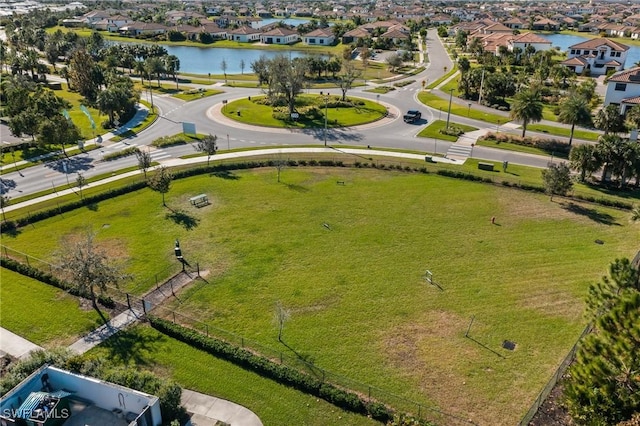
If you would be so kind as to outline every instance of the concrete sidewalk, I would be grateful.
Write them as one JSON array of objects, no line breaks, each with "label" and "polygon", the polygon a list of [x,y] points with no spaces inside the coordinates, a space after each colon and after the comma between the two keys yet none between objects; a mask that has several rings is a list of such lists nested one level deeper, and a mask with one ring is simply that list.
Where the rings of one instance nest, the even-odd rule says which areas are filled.
[{"label": "concrete sidewalk", "polygon": [[243,406],[218,398],[190,390],[184,389],[182,393],[181,402],[188,412],[192,414],[190,424],[194,426],[216,426],[216,419],[232,426],[262,426],[262,423],[256,414]]},{"label": "concrete sidewalk", "polygon": [[[91,139],[84,141],[84,147],[89,147],[95,145],[101,145],[111,140],[111,139],[132,129],[138,125],[148,116],[148,108],[142,104],[139,104],[138,109],[132,119],[113,132],[109,132]],[[25,164],[36,162],[56,155],[63,151],[58,151],[30,158],[29,160],[23,160],[3,166],[0,166],[0,172],[12,172],[15,168]],[[74,146],[65,149],[64,151],[68,152],[78,148]]]},{"label": "concrete sidewalk", "polygon": [[[213,158],[213,160],[239,159],[245,157],[251,157],[263,155],[306,153],[327,153],[332,154],[344,153],[362,157],[379,156],[420,160],[424,161],[424,155],[413,154],[400,152],[370,149],[342,149],[335,147],[302,148],[278,148],[243,151],[220,154],[216,154]],[[30,205],[34,205],[46,200],[50,200],[65,195],[74,193],[75,188],[71,188],[60,191],[5,207],[5,213]],[[160,164],[147,170],[148,173],[162,166],[169,167],[198,164],[207,162],[206,156],[183,159],[179,158],[170,158],[159,162]],[[87,184],[84,188],[90,188],[102,185],[128,177],[142,174],[141,170],[135,170],[129,172],[110,177],[99,181]],[[463,162],[453,160],[439,157],[433,157],[434,162],[443,162],[451,164],[462,164]]]},{"label": "concrete sidewalk", "polygon": [[0,327],[0,352],[3,352],[15,358],[22,358],[27,356],[31,351],[38,350],[43,348],[15,334],[10,331]]},{"label": "concrete sidewalk", "polygon": [[121,330],[127,327],[135,322],[145,314],[142,312],[131,310],[127,310],[113,318],[107,323],[96,329],[91,332],[68,347],[71,351],[77,354],[83,354],[101,343]]}]

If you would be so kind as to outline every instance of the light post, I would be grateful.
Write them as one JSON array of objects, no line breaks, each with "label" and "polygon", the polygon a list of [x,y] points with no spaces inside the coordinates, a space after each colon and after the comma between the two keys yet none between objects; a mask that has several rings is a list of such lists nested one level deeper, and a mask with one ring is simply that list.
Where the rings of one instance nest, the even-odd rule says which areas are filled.
[{"label": "light post", "polygon": [[377,94],[376,97],[378,105],[379,103],[380,94]]},{"label": "light post", "polygon": [[229,151],[230,149],[229,134],[225,135],[227,136],[228,148]]},{"label": "light post", "polygon": [[468,102],[468,119],[470,116],[470,108],[472,104],[471,102]]},{"label": "light post", "polygon": [[328,116],[328,102],[330,94],[328,92],[327,94],[324,98],[325,102],[325,114],[324,133],[324,145],[326,148],[327,144],[327,136]]},{"label": "light post", "polygon": [[450,97],[449,101],[447,117],[446,124],[446,129],[448,129],[449,128],[450,116],[452,100],[452,95],[453,89],[450,89]]},{"label": "light post", "polygon": [[173,58],[172,62],[173,64],[173,69],[175,80],[176,86],[176,90],[179,90],[178,81],[178,77],[176,68],[176,64],[178,60],[178,58]]}]

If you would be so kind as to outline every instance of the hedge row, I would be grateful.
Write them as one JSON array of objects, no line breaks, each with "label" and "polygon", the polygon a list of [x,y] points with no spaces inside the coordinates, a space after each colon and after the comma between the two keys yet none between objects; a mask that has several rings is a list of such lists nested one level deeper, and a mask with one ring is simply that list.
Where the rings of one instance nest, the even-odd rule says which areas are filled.
[{"label": "hedge row", "polygon": [[135,147],[130,147],[120,151],[104,155],[103,157],[103,161],[110,161],[124,157],[133,155],[139,152],[139,148]]},{"label": "hedge row", "polygon": [[[37,222],[80,207],[92,204],[141,189],[147,186],[147,182],[141,181],[117,188],[47,210],[41,211],[21,218],[16,221],[4,221],[0,223],[0,233],[13,231],[17,228]],[[277,167],[279,160],[266,160],[240,163],[219,164],[178,170],[173,173],[174,179],[178,179],[210,173],[267,167]],[[382,170],[394,170],[412,172],[428,173],[427,167],[414,167],[371,162],[372,163],[355,161],[352,165],[357,168],[376,168]],[[290,167],[302,166],[349,167],[343,161],[325,160],[286,160],[286,165]],[[624,209],[632,209],[631,203],[590,196],[574,195],[572,198],[602,205]],[[494,183],[492,179],[463,172],[447,170],[437,170],[438,175],[485,183]],[[502,185],[538,192],[544,192],[544,187],[524,184],[510,183],[503,180]]]},{"label": "hedge row", "polygon": [[332,384],[323,382],[317,378],[301,372],[293,368],[272,361],[266,358],[218,339],[205,336],[198,332],[153,316],[148,316],[149,323],[158,331],[217,357],[227,360],[241,367],[255,372],[260,375],[301,391],[323,399],[337,406],[346,410],[370,416],[374,419],[385,423],[393,419],[393,412],[382,403],[366,401],[356,393],[339,388]]},{"label": "hedge row", "polygon": [[[75,296],[86,298],[91,298],[87,293],[83,292],[77,287],[50,274],[42,271],[38,269],[9,258],[4,257],[0,257],[0,266],[8,269],[23,275],[53,286],[63,290]],[[102,295],[98,295],[97,298],[98,303],[110,309],[115,307],[115,302],[109,297]]]},{"label": "hedge row", "polygon": [[147,186],[147,182],[137,182],[122,187],[116,188],[78,200],[66,204],[60,205],[54,208],[37,212],[21,218],[15,221],[3,221],[0,225],[0,233],[11,231],[19,227],[25,226],[63,213],[71,211],[84,206],[89,205],[138,190]]}]

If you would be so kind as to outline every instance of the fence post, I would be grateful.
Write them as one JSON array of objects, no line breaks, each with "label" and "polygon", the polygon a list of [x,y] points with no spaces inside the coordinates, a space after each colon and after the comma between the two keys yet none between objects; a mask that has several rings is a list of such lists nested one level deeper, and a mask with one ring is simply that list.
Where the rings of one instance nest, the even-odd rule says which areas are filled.
[{"label": "fence post", "polygon": [[127,301],[128,309],[131,310],[130,296],[129,293],[126,293],[126,297]]},{"label": "fence post", "polygon": [[199,264],[200,263],[196,262],[197,272],[197,276],[200,277],[200,271]]},{"label": "fence post", "polygon": [[244,348],[244,337],[241,337],[241,347]]},{"label": "fence post", "polygon": [[368,386],[368,398],[371,399],[371,386]]},{"label": "fence post", "polygon": [[147,315],[146,306],[145,300],[144,299],[140,299],[142,300],[142,305],[144,314]]},{"label": "fence post", "polygon": [[176,321],[175,316],[175,311],[172,311],[173,317],[173,323],[175,324]]},{"label": "fence post", "polygon": [[207,337],[209,337],[208,328],[208,324],[205,324],[206,332]]},{"label": "fence post", "polygon": [[27,255],[25,255],[27,265],[30,266],[31,266],[29,262],[29,256]]}]

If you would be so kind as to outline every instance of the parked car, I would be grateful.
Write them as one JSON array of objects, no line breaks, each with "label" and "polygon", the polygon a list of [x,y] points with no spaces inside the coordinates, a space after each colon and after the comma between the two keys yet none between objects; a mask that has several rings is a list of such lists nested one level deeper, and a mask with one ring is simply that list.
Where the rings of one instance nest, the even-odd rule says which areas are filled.
[{"label": "parked car", "polygon": [[421,119],[421,112],[417,110],[410,110],[403,116],[404,122],[409,123],[413,123]]}]

